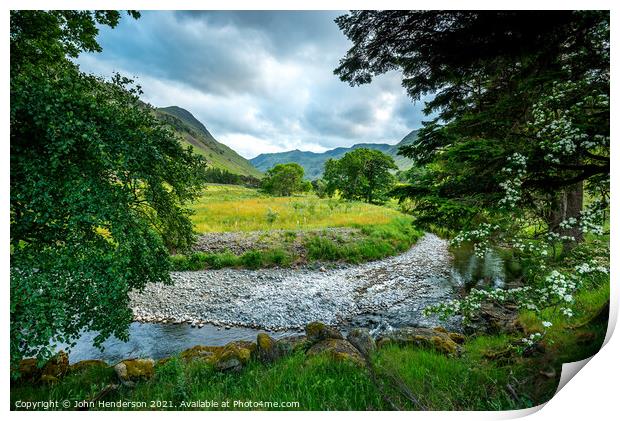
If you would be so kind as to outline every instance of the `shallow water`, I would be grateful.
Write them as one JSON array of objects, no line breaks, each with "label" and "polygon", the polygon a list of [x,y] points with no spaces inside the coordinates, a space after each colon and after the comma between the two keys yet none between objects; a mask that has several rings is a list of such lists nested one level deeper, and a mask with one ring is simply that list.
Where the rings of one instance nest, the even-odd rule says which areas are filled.
[{"label": "shallow water", "polygon": [[[483,259],[477,258],[470,249],[462,248],[453,250],[452,268],[444,275],[431,277],[431,284],[435,292],[425,291],[418,294],[403,296],[401,300],[381,309],[358,314],[340,322],[340,329],[345,331],[352,327],[366,327],[377,333],[393,327],[418,325],[432,327],[440,324],[449,329],[459,328],[454,320],[442,323],[435,317],[425,317],[422,313],[426,304],[425,295],[448,298],[463,289],[468,290],[474,287],[489,286],[500,288],[504,287],[506,276],[505,263],[499,254],[492,251]],[[104,349],[100,350],[93,346],[94,332],[86,332],[77,340],[77,345],[70,350],[70,362],[74,362],[87,359],[100,359],[112,363],[128,358],[145,357],[157,359],[169,356],[196,345],[223,345],[235,340],[245,340],[254,341],[258,333],[265,332],[276,338],[301,333],[297,330],[286,330],[272,331],[241,327],[224,328],[206,324],[201,328],[193,328],[187,323],[174,324],[132,323],[129,329],[129,340],[125,342],[113,337],[104,342]],[[390,291],[375,291],[378,297]],[[56,349],[64,349],[60,344]]]},{"label": "shallow water", "polygon": [[[86,332],[79,339],[76,346],[71,349],[69,354],[71,363],[88,359],[100,359],[110,363],[114,363],[129,358],[147,357],[157,359],[166,357],[197,345],[224,345],[235,340],[244,340],[255,341],[258,333],[265,332],[275,338],[300,333],[289,331],[267,332],[269,331],[238,327],[232,327],[228,329],[207,325],[201,328],[193,328],[186,324],[164,324],[133,323],[129,327],[129,342],[124,342],[114,337],[108,338],[104,343],[104,349],[100,350],[92,345],[96,332]],[[63,345],[58,345],[57,350],[63,349]]]}]

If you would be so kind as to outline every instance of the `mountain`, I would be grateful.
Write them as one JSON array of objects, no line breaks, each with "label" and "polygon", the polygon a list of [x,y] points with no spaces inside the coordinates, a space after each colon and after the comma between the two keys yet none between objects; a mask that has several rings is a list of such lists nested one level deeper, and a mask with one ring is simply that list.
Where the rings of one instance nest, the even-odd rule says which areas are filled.
[{"label": "mountain", "polygon": [[157,118],[171,126],[176,132],[180,134],[184,142],[192,147],[195,152],[205,157],[209,165],[216,168],[224,169],[232,173],[246,176],[261,177],[261,172],[257,169],[246,159],[227,146],[217,141],[200,121],[195,118],[190,112],[182,108],[175,106],[161,108],[156,108],[155,111]]},{"label": "mountain", "polygon": [[398,144],[394,145],[379,143],[364,143],[356,144],[350,147],[340,147],[320,153],[305,151],[294,150],[285,152],[261,154],[249,160],[253,165],[261,171],[265,171],[277,164],[283,163],[294,162],[300,165],[304,168],[306,177],[310,179],[316,179],[321,177],[323,172],[325,162],[329,159],[338,159],[348,152],[355,149],[362,148],[367,148],[381,151],[393,157],[396,164],[401,170],[409,169],[412,165],[412,161],[405,157],[398,155],[398,151],[399,147],[413,142],[417,137],[417,130],[414,130],[405,136]]}]

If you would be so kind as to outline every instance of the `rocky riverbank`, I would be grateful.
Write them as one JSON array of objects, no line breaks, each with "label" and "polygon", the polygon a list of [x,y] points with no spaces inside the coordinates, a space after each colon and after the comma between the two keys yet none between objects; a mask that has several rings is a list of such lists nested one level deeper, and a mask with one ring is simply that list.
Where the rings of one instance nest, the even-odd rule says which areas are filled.
[{"label": "rocky riverbank", "polygon": [[207,323],[219,326],[243,326],[273,330],[300,329],[312,320],[322,320],[329,324],[345,327],[361,326],[381,330],[389,326],[436,326],[439,320],[423,317],[422,310],[428,305],[455,296],[451,260],[447,242],[432,234],[426,234],[416,245],[403,254],[378,261],[337,269],[266,269],[254,270],[228,269],[173,273],[174,285],[149,284],[143,292],[131,293],[131,304],[136,320],[142,322],[173,323],[187,323],[199,327]]}]

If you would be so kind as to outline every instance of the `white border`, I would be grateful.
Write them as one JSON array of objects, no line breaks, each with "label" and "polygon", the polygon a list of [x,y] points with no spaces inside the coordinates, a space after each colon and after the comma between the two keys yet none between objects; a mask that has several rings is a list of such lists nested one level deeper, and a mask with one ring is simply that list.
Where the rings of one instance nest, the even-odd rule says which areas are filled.
[{"label": "white border", "polygon": [[[3,2],[2,23],[6,39],[1,44],[3,58],[2,75],[4,95],[0,112],[3,123],[2,152],[1,195],[3,202],[0,214],[4,222],[0,228],[3,240],[1,247],[2,276],[4,288],[8,289],[9,245],[9,170],[10,166],[9,129],[9,45],[8,40],[9,9],[110,9],[165,10],[174,9],[197,10],[201,9],[224,10],[269,10],[274,9],[297,10],[396,9],[513,9],[517,10],[536,9],[611,9],[612,23],[618,14],[613,8],[614,2],[601,0],[579,1],[572,0],[558,1],[523,0],[519,1],[492,1],[470,0],[466,2],[453,0],[421,0],[408,2],[391,0],[377,1],[361,0],[357,1],[323,0],[296,2],[277,0],[228,0],[224,2],[143,0],[129,1],[110,0],[106,1],[84,1],[68,0],[64,1],[8,0]],[[617,393],[619,368],[620,342],[616,336],[611,336],[618,315],[618,282],[614,277],[619,256],[616,238],[612,238],[611,258],[612,262],[612,275],[610,327],[606,339],[606,344],[599,353],[589,360],[588,367],[565,386],[548,404],[527,410],[496,412],[439,412],[413,413],[409,412],[372,414],[366,413],[324,413],[319,415],[341,419],[369,416],[388,417],[394,419],[450,419],[468,420],[511,419],[532,414],[531,419],[609,419],[617,417],[619,407]],[[30,419],[83,419],[85,412],[43,413],[9,412],[9,405],[9,294],[5,294],[1,302],[3,322],[1,327],[5,345],[0,350],[0,360],[4,369],[2,386],[4,393],[3,408],[11,418]],[[316,417],[316,413],[306,412],[293,414],[289,412],[250,412],[245,414],[253,419],[280,418],[310,419]],[[169,413],[139,413],[119,412],[113,416],[124,418],[148,417],[152,419],[161,419],[176,415]],[[230,420],[245,416],[237,412],[225,412],[216,414],[218,419]],[[215,415],[192,412],[182,415],[186,418],[202,420]],[[617,220],[618,201],[613,193],[611,209],[612,222]],[[111,414],[93,411],[88,417],[95,419],[108,419]],[[617,78],[616,54],[612,52],[612,82]],[[616,84],[612,83],[612,116],[617,97]],[[612,139],[617,132],[617,120],[611,119]],[[612,163],[612,185],[616,185],[617,177]],[[618,37],[612,32],[612,49],[618,42]]]}]

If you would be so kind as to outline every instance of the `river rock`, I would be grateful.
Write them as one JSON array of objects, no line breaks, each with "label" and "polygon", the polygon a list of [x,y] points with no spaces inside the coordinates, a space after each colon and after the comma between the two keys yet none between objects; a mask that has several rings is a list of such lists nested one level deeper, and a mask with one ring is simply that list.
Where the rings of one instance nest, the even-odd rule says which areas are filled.
[{"label": "river rock", "polygon": [[109,366],[103,361],[101,360],[83,360],[69,366],[69,372],[73,373],[83,371],[89,369],[93,367],[105,367]]},{"label": "river rock", "polygon": [[368,356],[372,354],[376,349],[376,345],[374,340],[367,329],[359,328],[355,328],[350,331],[347,336],[347,340],[364,356]]},{"label": "river rock", "polygon": [[316,321],[310,323],[306,325],[305,330],[307,338],[311,343],[315,343],[323,340],[330,339],[337,339],[341,340],[344,339],[342,335],[335,327],[327,326],[321,322]]},{"label": "river rock", "polygon": [[[43,365],[43,367],[39,367],[38,360],[35,358],[29,358],[21,360],[17,369],[19,373],[19,380],[26,382],[34,382],[43,381],[49,383],[54,382],[65,375],[69,370],[68,356],[64,351],[60,351]],[[44,375],[46,379],[42,379]]]},{"label": "river rock", "polygon": [[257,344],[249,341],[235,341],[223,346],[196,346],[181,352],[180,356],[186,361],[201,360],[213,365],[216,369],[221,371],[230,370],[238,370],[248,362],[257,348]]},{"label": "river rock", "polygon": [[364,358],[362,355],[352,344],[345,340],[341,339],[326,339],[312,346],[307,352],[308,357],[321,354],[326,354],[328,355],[337,361],[347,361],[352,362],[358,365],[364,365]]},{"label": "river rock", "polygon": [[154,374],[154,367],[155,363],[153,359],[127,359],[129,360],[124,360],[114,366],[114,370],[120,382],[124,385],[129,387],[133,387],[136,381],[150,379]]},{"label": "river rock", "polygon": [[310,344],[310,342],[305,335],[299,335],[295,336],[288,336],[280,339],[276,341],[276,345],[282,355],[287,355],[295,352],[299,350],[304,350],[308,348]]},{"label": "river rock", "polygon": [[266,333],[259,333],[257,336],[257,358],[262,362],[272,362],[278,359],[281,355],[279,350],[277,346],[277,342],[273,339]]},{"label": "river rock", "polygon": [[459,345],[451,338],[449,334],[433,329],[426,328],[404,327],[386,333],[378,338],[377,345],[380,347],[390,344],[394,344],[421,347],[434,350],[447,355],[457,355],[459,351]]}]

